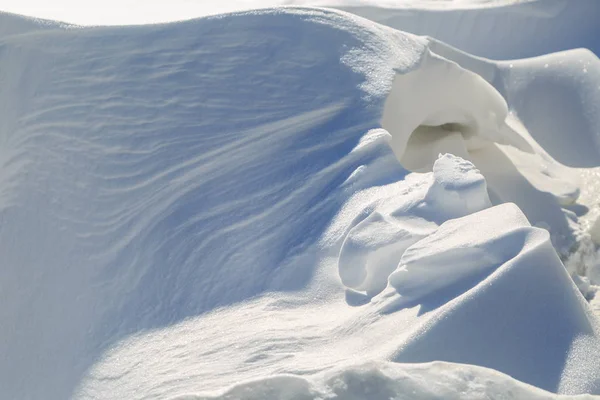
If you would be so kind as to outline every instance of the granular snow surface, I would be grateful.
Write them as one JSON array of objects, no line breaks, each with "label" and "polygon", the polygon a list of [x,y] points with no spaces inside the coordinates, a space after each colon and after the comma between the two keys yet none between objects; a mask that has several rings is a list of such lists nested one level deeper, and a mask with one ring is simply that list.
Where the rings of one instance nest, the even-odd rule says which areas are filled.
[{"label": "granular snow surface", "polygon": [[[260,3],[196,6],[207,17],[157,25],[85,27],[0,13],[0,318],[0,398],[15,399],[495,399],[589,399],[600,395],[600,293],[600,203],[600,64],[596,31],[600,3],[590,0],[537,2],[461,1],[393,4],[383,1],[324,3],[347,11],[306,7],[273,8],[224,14],[219,7],[274,6]],[[183,18],[165,14],[161,22]]]}]

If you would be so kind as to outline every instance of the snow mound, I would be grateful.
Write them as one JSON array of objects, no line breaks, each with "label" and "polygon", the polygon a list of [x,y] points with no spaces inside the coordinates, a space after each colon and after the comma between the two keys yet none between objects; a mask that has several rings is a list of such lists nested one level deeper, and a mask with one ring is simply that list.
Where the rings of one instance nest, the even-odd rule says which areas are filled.
[{"label": "snow mound", "polygon": [[509,204],[495,207],[444,223],[435,233],[418,242],[405,252],[400,262],[400,268],[390,276],[389,282],[397,294],[387,294],[385,301],[396,301],[395,307],[406,306],[406,301],[416,300],[426,308],[459,295],[439,310],[437,315],[428,319],[398,351],[393,360],[400,362],[423,362],[439,360],[484,366],[506,373],[515,378],[547,390],[556,391],[564,380],[580,380],[590,393],[600,393],[600,364],[595,360],[586,368],[585,362],[575,363],[580,366],[573,370],[563,370],[566,356],[583,357],[570,351],[575,341],[585,337],[596,348],[599,342],[595,332],[594,321],[582,298],[556,254],[545,230],[531,228],[517,207]]},{"label": "snow mound", "polygon": [[342,282],[351,289],[365,291],[367,295],[372,296],[380,292],[385,288],[389,274],[396,268],[399,259],[409,246],[433,232],[441,222],[473,213],[490,206],[485,181],[472,164],[457,157],[447,154],[438,158],[429,177],[430,185],[422,186],[410,196],[403,196],[382,204],[350,230],[341,247],[338,264]]},{"label": "snow mound", "polygon": [[[401,181],[406,175],[385,141],[360,142],[367,131],[378,126],[380,109],[396,69],[416,68],[426,45],[422,39],[378,26],[354,16],[326,10],[296,9],[236,14],[169,25],[108,28],[56,29],[4,36],[0,53],[0,255],[0,291],[4,299],[0,317],[8,328],[0,332],[0,386],[5,397],[66,399],[73,395],[90,370],[112,348],[136,333],[161,329],[260,296],[303,291],[320,272],[322,253],[313,249],[342,205],[359,189]],[[0,27],[24,22],[23,18],[1,14]],[[224,386],[215,375],[204,385]],[[311,298],[327,297],[330,293],[317,291]]]},{"label": "snow mound", "polygon": [[506,84],[505,95],[513,112],[539,146],[554,159],[564,165],[572,167],[595,167],[600,165],[600,101],[598,94],[600,87],[600,59],[587,49],[577,49],[526,60],[517,60],[500,64],[500,69]]},{"label": "snow mound", "polygon": [[356,400],[365,399],[377,400],[400,399],[423,400],[472,400],[505,399],[550,400],[570,399],[577,400],[592,399],[592,396],[567,396],[555,395],[517,381],[508,376],[485,368],[439,362],[423,365],[384,363],[380,362],[348,367],[308,379],[297,376],[281,376],[240,384],[218,396],[187,395],[177,396],[171,400],[251,400],[274,399],[314,400],[321,399]]},{"label": "snow mound", "polygon": [[[438,364],[385,366],[349,371],[342,366],[369,361],[425,362],[443,360],[489,367],[547,390],[569,394],[598,393],[597,361],[587,353],[597,348],[598,335],[588,307],[561,264],[545,231],[529,227],[525,220],[550,229],[554,244],[567,243],[577,217],[561,209],[577,198],[577,190],[562,190],[568,176],[535,136],[543,133],[526,116],[540,116],[538,109],[518,106],[519,96],[544,92],[524,83],[542,67],[533,60],[511,64],[475,58],[436,41],[393,30],[347,13],[320,9],[286,8],[225,15],[174,24],[131,27],[3,31],[0,55],[0,290],[2,294],[0,344],[0,385],[6,398],[33,399],[173,398],[190,393],[222,395],[224,389],[244,381],[260,382],[232,393],[312,398],[312,392],[364,397],[365,387],[391,395],[403,389],[402,371],[428,381],[413,389],[427,394]],[[461,378],[462,366],[443,364],[450,377],[449,397],[474,380]],[[575,92],[593,81],[573,68],[562,82]],[[580,134],[590,138],[597,118],[586,105]],[[20,26],[22,19],[2,14],[0,26]],[[508,382],[498,372],[477,372],[495,382]],[[568,53],[565,63],[573,66],[579,53]],[[511,387],[547,395],[513,381]],[[585,92],[591,106],[598,99],[592,90]],[[587,69],[597,65],[589,53]]]},{"label": "snow mound", "polygon": [[428,35],[474,55],[496,59],[514,59],[537,56],[549,53],[576,48],[587,48],[600,55],[600,42],[598,38],[597,17],[600,13],[600,3],[594,0],[547,0],[490,2],[487,7],[477,7],[468,2],[454,2],[450,5],[446,2],[396,1],[368,0],[325,0],[325,3],[359,15],[384,25],[419,35]]}]

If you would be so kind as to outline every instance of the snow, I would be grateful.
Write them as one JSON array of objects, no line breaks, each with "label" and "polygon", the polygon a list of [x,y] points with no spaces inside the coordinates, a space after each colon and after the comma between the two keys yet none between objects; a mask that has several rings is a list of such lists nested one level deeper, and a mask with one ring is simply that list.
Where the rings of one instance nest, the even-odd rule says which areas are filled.
[{"label": "snow", "polygon": [[380,205],[365,218],[350,229],[341,247],[338,264],[340,277],[344,285],[351,289],[364,291],[371,297],[385,289],[390,274],[395,268],[401,256],[407,252],[411,245],[433,233],[441,222],[473,213],[491,206],[484,179],[472,164],[452,155],[446,154],[435,162],[428,184],[420,186],[418,190],[414,190],[410,196],[400,196]]},{"label": "snow", "polygon": [[600,42],[598,38],[597,17],[600,13],[600,4],[595,0],[578,0],[575,5],[572,0],[230,0],[216,1],[194,0],[86,0],[54,0],[50,3],[37,0],[3,0],[0,10],[19,14],[82,25],[118,25],[160,23],[178,21],[230,12],[279,6],[310,6],[331,7],[352,13],[405,32],[430,36],[475,55],[497,59],[514,59],[543,55],[548,53],[577,48],[586,48],[600,55]]},{"label": "snow", "polygon": [[[451,219],[443,224],[432,234],[407,249],[400,258],[399,267],[389,278],[389,283],[400,296],[401,301],[415,301],[427,295],[438,293],[445,288],[470,279],[483,273],[487,275],[491,272],[517,255],[510,252],[518,251],[524,241],[522,228],[529,226],[526,219],[514,204],[508,203],[497,207],[474,213],[462,218]],[[497,219],[499,212],[504,218]],[[467,228],[477,226],[477,230]]]},{"label": "snow", "polygon": [[[505,204],[445,223],[433,234],[407,250],[400,261],[401,268],[390,277],[390,283],[404,302],[417,300],[424,307],[435,307],[443,296],[445,301],[473,286],[467,293],[446,303],[438,315],[433,316],[398,350],[393,359],[402,362],[422,362],[439,360],[484,366],[509,374],[513,377],[553,392],[567,379],[581,379],[593,392],[600,373],[600,363],[596,359],[578,363],[579,367],[593,371],[585,375],[580,371],[563,370],[564,358],[576,338],[585,337],[597,344],[594,322],[575,286],[552,248],[547,231],[528,227],[525,219],[515,205]],[[521,308],[526,303],[532,308]],[[491,308],[495,314],[489,315]]]},{"label": "snow", "polygon": [[[332,7],[353,13],[406,32],[431,36],[476,55],[498,59],[512,59],[535,56],[557,51],[581,47],[587,48],[599,54],[600,44],[597,33],[597,17],[600,13],[600,4],[595,0],[578,0],[575,6],[572,0],[229,0],[217,1],[195,0],[110,0],[55,0],[48,2],[37,0],[3,0],[0,10],[81,25],[117,25],[171,22],[236,11],[281,6],[311,6]],[[573,29],[573,21],[577,21],[577,29]]]},{"label": "snow", "polygon": [[[590,399],[592,396],[554,396],[530,386],[523,384],[495,371],[478,367],[437,362],[429,364],[411,364],[373,363],[349,367],[326,374],[322,374],[310,380],[304,378],[288,376],[279,376],[241,384],[220,395],[203,397],[194,395],[185,395],[175,398],[179,400],[220,399],[258,399],[273,398],[314,399],[333,398],[342,400],[375,399],[416,399],[420,400],[451,399],[481,400],[486,399],[529,399],[533,400],[552,399]],[[427,387],[422,382],[428,382]]]},{"label": "snow", "polygon": [[[600,60],[588,50],[570,48],[584,45],[597,52],[593,34],[599,3],[583,0],[577,8],[563,2],[489,3],[410,4],[390,10],[386,3],[361,2],[360,14],[372,20],[343,12],[316,8],[280,8],[227,14],[171,24],[83,28],[0,13],[0,321],[0,385],[2,397],[24,399],[165,398],[169,399],[468,398],[589,398],[600,394],[600,329],[593,307],[600,265],[592,216],[600,213],[591,184],[600,160]],[[495,61],[470,55],[462,50],[494,58],[536,56],[521,60]],[[425,38],[393,28],[439,36]]]}]

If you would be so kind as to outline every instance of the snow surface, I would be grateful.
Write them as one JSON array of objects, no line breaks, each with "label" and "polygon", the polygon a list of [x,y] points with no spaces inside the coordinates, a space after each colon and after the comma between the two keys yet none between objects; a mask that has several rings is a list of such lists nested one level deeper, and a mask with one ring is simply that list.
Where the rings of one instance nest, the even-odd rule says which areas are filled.
[{"label": "snow surface", "polygon": [[[600,166],[600,60],[590,51],[579,49],[546,55],[540,53],[595,43],[588,35],[599,3],[582,1],[579,8],[561,2],[477,7],[397,10],[423,26],[444,14],[451,28],[439,37],[478,54],[495,58],[541,55],[530,59],[497,62],[469,55],[432,38],[414,36],[341,11],[309,8],[272,9],[224,15],[165,25],[80,28],[0,13],[0,291],[3,300],[0,309],[0,385],[2,397],[23,399],[194,398],[252,399],[525,398],[589,398],[600,393],[600,327],[588,302],[597,289],[595,231],[577,197],[594,198],[578,183],[579,169]],[[493,18],[488,34],[474,35],[478,18]],[[505,17],[520,21],[503,29],[505,36],[494,36]],[[554,41],[553,36],[576,20],[578,28]],[[469,35],[452,25],[454,18],[461,18]],[[525,38],[513,47],[510,34]],[[379,18],[390,11],[378,7]]]},{"label": "snow surface", "polygon": [[371,363],[318,375],[310,381],[305,378],[294,376],[277,376],[266,380],[254,381],[239,385],[220,395],[210,396],[184,395],[176,398],[177,400],[220,399],[264,399],[268,398],[287,399],[317,399],[330,398],[344,400],[372,399],[376,400],[399,399],[420,399],[427,400],[446,399],[450,400],[457,399],[481,400],[488,399],[526,399],[531,400],[554,399],[589,399],[593,396],[553,396],[548,393],[514,380],[494,371],[478,367],[437,362],[430,364],[409,364]]},{"label": "snow surface", "polygon": [[600,14],[600,4],[595,0],[333,0],[223,0],[219,1],[199,0],[54,0],[50,2],[39,0],[2,0],[0,10],[81,25],[115,25],[172,22],[228,12],[280,6],[312,6],[331,7],[357,14],[376,22],[404,31],[422,35],[429,35],[475,55],[499,59],[512,59],[535,56],[557,51],[585,47],[600,55],[600,41],[598,33],[597,19]]}]

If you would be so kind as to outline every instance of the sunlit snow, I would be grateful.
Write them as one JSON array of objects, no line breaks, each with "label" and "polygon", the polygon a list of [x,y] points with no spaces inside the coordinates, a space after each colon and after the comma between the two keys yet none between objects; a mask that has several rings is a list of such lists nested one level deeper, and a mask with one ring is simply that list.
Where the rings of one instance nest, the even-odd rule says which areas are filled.
[{"label": "sunlit snow", "polygon": [[588,399],[600,394],[600,202],[600,1],[506,1],[394,2],[382,0],[282,1],[132,1],[89,3],[59,0],[50,4],[24,1],[0,4],[0,27],[0,300],[0,398],[15,399],[497,399]]}]

